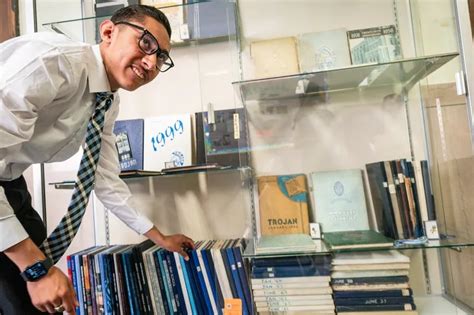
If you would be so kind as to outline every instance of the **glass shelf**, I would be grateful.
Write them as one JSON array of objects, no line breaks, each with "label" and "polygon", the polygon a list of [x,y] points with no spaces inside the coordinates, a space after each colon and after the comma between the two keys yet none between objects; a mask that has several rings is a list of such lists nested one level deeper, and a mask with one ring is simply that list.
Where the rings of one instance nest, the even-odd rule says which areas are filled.
[{"label": "glass shelf", "polygon": [[372,251],[404,250],[425,249],[434,249],[447,248],[460,251],[465,248],[474,246],[474,240],[469,241],[465,239],[453,237],[447,239],[437,240],[430,240],[426,243],[421,245],[409,245],[386,247],[385,248],[379,247],[359,248],[353,249],[333,250],[321,240],[314,240],[315,244],[314,250],[294,253],[262,254],[256,254],[254,246],[254,242],[252,239],[248,241],[247,246],[244,252],[244,257],[249,258],[269,258],[276,257],[295,256],[318,255],[323,255],[337,253],[359,252]]},{"label": "glass shelf", "polygon": [[212,169],[196,170],[188,170],[168,172],[164,171],[165,172],[150,172],[142,171],[132,172],[120,175],[121,179],[126,179],[143,178],[150,177],[158,177],[156,176],[162,177],[181,176],[185,175],[203,173],[210,173],[214,174],[230,172],[240,172],[246,174],[251,174],[251,167],[236,167],[225,166],[217,168]]},{"label": "glass shelf", "polygon": [[302,97],[324,95],[330,92],[339,92],[357,89],[364,91],[371,89],[386,87],[394,87],[410,89],[419,81],[459,55],[458,53],[445,54],[393,61],[385,63],[359,65],[329,70],[268,78],[233,82],[234,86],[238,91],[244,102],[254,100],[277,100]]},{"label": "glass shelf", "polygon": [[[236,36],[235,27],[233,29],[229,23],[236,23],[230,19],[230,15],[235,16],[234,8],[235,4],[232,0],[225,1],[219,0],[190,0],[183,4],[176,5],[171,2],[159,8],[165,15],[170,16],[170,20],[173,34],[181,34],[182,38],[176,41],[171,38],[171,46],[174,47],[186,46],[196,44],[204,44],[231,40],[235,40]],[[65,35],[71,39],[86,42],[90,44],[94,44],[99,43],[97,29],[101,22],[111,18],[111,13],[103,13],[99,15],[79,18],[43,23],[42,26],[49,30]],[[224,25],[230,29],[225,28],[221,33],[218,32],[210,36],[206,36],[200,37],[198,34],[192,35],[193,29],[198,26],[199,22],[189,17],[192,12],[199,19],[199,12],[197,14],[193,11],[188,11],[193,9],[188,7],[196,6],[198,11],[203,11],[209,5],[222,9],[229,14],[227,23]],[[172,20],[181,15],[188,17],[179,22]],[[195,30],[193,32],[200,32]]]},{"label": "glass shelf", "polygon": [[[124,174],[120,174],[120,177],[125,180],[145,178],[154,177],[164,177],[183,176],[191,174],[208,173],[217,174],[229,172],[238,172],[242,173],[247,177],[252,173],[252,169],[249,167],[234,167],[224,166],[217,168],[213,169],[197,170],[190,170],[170,172],[162,172],[140,171],[134,171]],[[75,181],[63,181],[61,182],[53,182],[48,185],[54,185],[55,189],[74,189]]]}]

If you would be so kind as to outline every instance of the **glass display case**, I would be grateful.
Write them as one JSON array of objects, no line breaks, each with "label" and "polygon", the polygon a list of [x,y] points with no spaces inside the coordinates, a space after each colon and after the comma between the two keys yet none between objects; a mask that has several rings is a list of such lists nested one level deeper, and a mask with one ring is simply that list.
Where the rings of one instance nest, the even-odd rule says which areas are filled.
[{"label": "glass display case", "polygon": [[[227,274],[228,278],[240,277],[240,293],[222,284],[226,263],[219,258],[208,280],[214,280],[208,289],[209,311],[219,307],[219,297],[239,300],[244,314],[290,313],[299,311],[327,313],[378,311],[387,314],[471,314],[474,307],[473,279],[464,276],[473,272],[472,198],[473,140],[469,76],[473,73],[465,61],[471,57],[460,39],[460,23],[469,24],[460,14],[466,1],[457,0],[281,1],[188,1],[182,5],[163,7],[164,13],[173,18],[172,56],[177,66],[169,73],[161,74],[155,82],[133,93],[121,91],[122,109],[119,119],[145,118],[150,116],[191,113],[194,123],[194,165],[214,165],[213,169],[180,170],[172,174],[161,169],[154,174],[129,174],[124,176],[143,213],[148,216],[166,233],[183,232],[197,240],[245,238],[244,266],[249,267],[241,274]],[[129,232],[95,200],[94,222],[95,244],[133,243],[144,239]],[[97,26],[102,18],[93,15],[68,20],[54,19],[43,23],[44,27],[67,35],[74,39],[95,43]],[[199,243],[203,250],[226,249],[232,242]],[[49,182],[72,178],[46,170]],[[205,20],[219,26],[219,33],[207,28]],[[222,137],[230,131],[235,135],[233,139]]]},{"label": "glass display case", "polygon": [[[469,70],[462,60],[471,57],[459,45],[459,1],[366,1],[362,2],[330,1],[283,3],[240,1],[242,32],[241,60],[243,80],[232,83],[248,116],[251,164],[255,176],[253,184],[253,238],[245,253],[251,263],[250,276],[258,312],[310,310],[344,313],[350,311],[416,311],[420,314],[471,314],[473,293],[464,274],[472,272],[472,236],[469,223],[473,205],[469,203],[472,150],[471,111],[463,79]],[[334,299],[326,303],[295,302],[293,295],[302,293],[283,280],[291,272],[301,277],[298,283],[309,281],[308,275],[329,275]],[[395,282],[393,270],[384,278],[372,274],[382,274],[372,264],[378,259],[394,263],[400,252],[409,265],[404,286]],[[413,289],[402,305],[379,305],[380,292],[369,295],[364,291],[401,288]],[[346,290],[354,297],[360,295],[374,303],[372,307],[353,306],[363,300],[347,301]],[[252,22],[252,13],[264,10],[271,16]],[[312,244],[310,236],[298,238],[300,232],[318,239]],[[271,292],[282,288],[288,289],[287,294]],[[259,283],[268,283],[267,290],[260,288]],[[262,266],[273,271],[263,275]],[[278,284],[272,277],[283,279]],[[260,294],[272,298],[260,299]]]}]

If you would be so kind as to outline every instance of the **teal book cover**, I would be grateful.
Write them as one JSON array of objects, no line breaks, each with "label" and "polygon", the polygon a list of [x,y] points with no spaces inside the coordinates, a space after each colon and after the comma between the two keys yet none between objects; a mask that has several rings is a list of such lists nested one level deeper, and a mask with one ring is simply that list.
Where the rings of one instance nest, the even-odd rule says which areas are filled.
[{"label": "teal book cover", "polygon": [[393,246],[393,239],[387,237],[379,233],[372,230],[362,230],[364,231],[359,231],[324,233],[324,241],[329,245],[331,249],[342,249],[363,248],[367,248],[371,247],[375,248],[380,247],[389,247]]},{"label": "teal book cover", "polygon": [[362,173],[361,169],[354,169],[352,170],[342,170],[318,172],[311,173],[313,199],[315,204],[313,217],[321,226],[322,233],[344,231],[369,230],[369,225],[368,216],[363,184]]}]

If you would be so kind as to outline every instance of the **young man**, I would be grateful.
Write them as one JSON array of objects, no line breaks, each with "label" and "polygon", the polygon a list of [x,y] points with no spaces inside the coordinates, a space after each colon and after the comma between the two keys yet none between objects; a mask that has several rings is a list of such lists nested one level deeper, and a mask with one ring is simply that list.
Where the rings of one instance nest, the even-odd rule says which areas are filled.
[{"label": "young man", "polygon": [[15,38],[0,44],[0,314],[33,314],[45,312],[51,313],[65,311],[74,314],[75,296],[70,280],[58,268],[49,266],[51,262],[39,248],[47,236],[43,222],[31,206],[31,199],[22,176],[23,171],[32,164],[65,160],[77,152],[84,139],[89,121],[97,108],[96,96],[103,92],[113,93],[113,101],[106,113],[101,139],[100,156],[95,174],[95,193],[105,206],[130,227],[168,250],[177,252],[186,257],[185,248],[194,246],[193,241],[182,234],[165,236],[146,218],[141,215],[134,206],[130,191],[118,175],[120,171],[113,132],[113,125],[118,113],[118,95],[116,91],[120,88],[132,91],[152,81],[158,74],[172,67],[173,63],[169,57],[171,28],[167,19],[162,12],[151,7],[135,5],[120,10],[109,20],[104,21],[100,27],[102,42],[97,47],[70,41],[64,36],[52,33],[39,33]]}]

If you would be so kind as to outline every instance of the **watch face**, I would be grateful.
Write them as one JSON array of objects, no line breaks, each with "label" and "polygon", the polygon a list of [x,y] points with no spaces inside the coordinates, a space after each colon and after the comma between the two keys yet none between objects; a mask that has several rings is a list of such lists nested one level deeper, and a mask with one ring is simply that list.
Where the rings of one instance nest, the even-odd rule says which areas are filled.
[{"label": "watch face", "polygon": [[47,274],[48,270],[45,267],[42,262],[38,262],[32,265],[24,271],[25,276],[30,280],[34,280],[38,279]]}]

